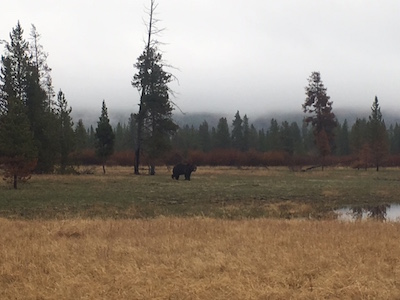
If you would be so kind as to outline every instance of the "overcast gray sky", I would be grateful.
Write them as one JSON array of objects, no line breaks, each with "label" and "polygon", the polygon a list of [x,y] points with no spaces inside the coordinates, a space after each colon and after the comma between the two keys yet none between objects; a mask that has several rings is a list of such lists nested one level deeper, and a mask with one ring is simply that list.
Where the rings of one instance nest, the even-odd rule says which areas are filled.
[{"label": "overcast gray sky", "polygon": [[[369,109],[376,94],[383,110],[398,111],[400,91],[400,35],[400,0],[172,0],[159,0],[156,13],[160,21],[159,26],[166,29],[158,39],[166,44],[161,46],[165,60],[180,70],[169,70],[180,80],[170,86],[176,91],[175,101],[184,112],[224,112],[232,115],[237,111],[252,116],[274,111],[301,112],[301,106],[305,99],[304,88],[312,71],[319,71],[335,108],[354,108]],[[2,0],[0,24],[0,39],[9,40],[9,33],[19,20],[28,39],[32,23],[42,36],[41,43],[49,54],[48,62],[52,70],[53,81],[56,91],[62,89],[74,111],[85,107],[100,112],[102,99],[105,99],[109,110],[123,109],[132,112],[137,110],[139,94],[130,84],[133,74],[137,71],[132,67],[144,47],[146,13],[145,8],[149,6],[149,0]]]}]

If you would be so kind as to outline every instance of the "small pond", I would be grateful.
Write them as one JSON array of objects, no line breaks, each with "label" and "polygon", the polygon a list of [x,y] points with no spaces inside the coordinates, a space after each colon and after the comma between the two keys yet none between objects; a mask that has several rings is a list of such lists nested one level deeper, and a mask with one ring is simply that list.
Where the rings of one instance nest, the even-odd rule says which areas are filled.
[{"label": "small pond", "polygon": [[385,204],[376,206],[360,207],[345,207],[338,209],[334,211],[338,216],[338,220],[343,221],[356,221],[360,220],[373,219],[381,221],[400,222],[400,204]]}]

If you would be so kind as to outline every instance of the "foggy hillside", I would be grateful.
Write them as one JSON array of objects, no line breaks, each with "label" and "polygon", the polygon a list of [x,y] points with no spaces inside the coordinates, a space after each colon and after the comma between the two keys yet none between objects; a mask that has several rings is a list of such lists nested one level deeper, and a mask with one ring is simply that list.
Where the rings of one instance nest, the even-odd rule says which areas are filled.
[{"label": "foggy hillside", "polygon": [[[197,128],[206,119],[210,129],[217,126],[218,122],[221,117],[227,118],[228,124],[232,124],[235,115],[229,115],[225,113],[188,113],[184,114],[176,112],[173,117],[176,123],[180,126],[188,125]],[[284,121],[293,122],[297,122],[299,126],[306,115],[300,111],[297,113],[267,113],[262,116],[254,117],[250,115],[247,115],[249,119],[249,125],[253,124],[258,129],[268,129],[272,118],[276,119],[279,124]],[[360,111],[354,110],[336,109],[334,112],[341,125],[346,118],[349,126],[353,124],[357,118],[364,118],[368,119],[370,112],[369,110]],[[95,128],[100,115],[100,111],[96,112],[87,110],[73,110],[71,114],[76,125],[79,119],[82,119],[85,127],[90,127],[91,125]],[[114,127],[120,122],[122,124],[127,124],[131,113],[124,110],[108,110],[111,125]],[[395,112],[387,112],[382,110],[383,117],[388,128],[391,124],[400,123],[400,115]],[[241,118],[243,118],[245,114],[240,112]]]}]

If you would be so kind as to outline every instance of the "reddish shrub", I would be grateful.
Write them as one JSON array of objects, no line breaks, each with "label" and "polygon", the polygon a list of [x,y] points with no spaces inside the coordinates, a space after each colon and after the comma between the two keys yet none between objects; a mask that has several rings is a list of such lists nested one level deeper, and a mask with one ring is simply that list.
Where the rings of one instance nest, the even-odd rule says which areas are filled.
[{"label": "reddish shrub", "polygon": [[121,166],[132,166],[134,165],[134,161],[135,155],[134,151],[130,150],[125,150],[127,151],[122,151],[116,152],[111,156],[109,160],[109,164],[113,164]]},{"label": "reddish shrub", "polygon": [[242,155],[244,155],[242,153],[236,150],[226,149],[217,149],[207,153],[207,164],[213,166],[231,166],[240,165],[240,161],[243,161]]},{"label": "reddish shrub", "polygon": [[265,152],[263,155],[263,164],[270,166],[280,166],[285,165],[285,153],[283,152],[276,151],[273,151],[269,152]]},{"label": "reddish shrub", "polygon": [[192,163],[199,166],[202,165],[208,165],[207,157],[208,159],[207,153],[206,153],[202,151],[194,150],[188,153],[188,160]]},{"label": "reddish shrub", "polygon": [[244,160],[242,163],[242,165],[253,166],[258,166],[263,165],[263,153],[260,152],[253,149],[250,150],[244,153],[245,155]]},{"label": "reddish shrub", "polygon": [[182,153],[178,150],[175,150],[171,151],[165,155],[164,162],[167,165],[175,165],[182,162],[184,159]]},{"label": "reddish shrub", "polygon": [[96,150],[90,149],[84,149],[86,150],[78,151],[74,152],[70,154],[71,161],[76,165],[99,165],[102,163],[100,159],[96,156],[95,151]]},{"label": "reddish shrub", "polygon": [[353,163],[357,158],[353,155],[345,155],[347,156],[342,156],[338,157],[337,156],[338,162],[337,164],[343,166],[351,166]]},{"label": "reddish shrub", "polygon": [[389,155],[386,160],[385,162],[385,166],[391,167],[395,167],[395,166],[399,167],[400,165],[400,154],[395,154],[393,155]]}]

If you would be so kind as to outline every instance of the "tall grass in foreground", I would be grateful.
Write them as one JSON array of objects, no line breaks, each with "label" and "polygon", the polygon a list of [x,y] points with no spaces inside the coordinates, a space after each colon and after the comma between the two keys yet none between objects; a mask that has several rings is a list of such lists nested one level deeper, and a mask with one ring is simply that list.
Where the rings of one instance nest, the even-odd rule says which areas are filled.
[{"label": "tall grass in foreground", "polygon": [[32,221],[0,219],[0,299],[400,299],[400,224],[371,222],[351,223],[342,223],[335,221],[307,221],[263,219],[234,221],[203,218],[169,218],[162,217],[148,220],[96,220]]}]

